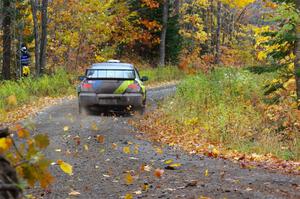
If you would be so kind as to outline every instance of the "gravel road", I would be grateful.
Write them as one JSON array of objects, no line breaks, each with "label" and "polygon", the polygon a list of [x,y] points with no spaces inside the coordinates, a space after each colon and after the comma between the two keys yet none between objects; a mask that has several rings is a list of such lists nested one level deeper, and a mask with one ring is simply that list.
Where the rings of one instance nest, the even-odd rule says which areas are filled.
[{"label": "gravel road", "polygon": [[[35,134],[40,133],[47,133],[50,138],[50,145],[46,153],[49,158],[53,160],[60,159],[73,165],[73,175],[70,176],[62,172],[58,166],[52,166],[51,169],[56,179],[55,183],[47,191],[36,188],[25,191],[39,198],[81,198],[85,199],[92,198],[123,198],[127,194],[132,194],[133,198],[182,198],[195,199],[208,197],[209,198],[300,198],[300,176],[295,176],[271,172],[263,169],[242,169],[238,165],[226,160],[188,154],[170,147],[164,146],[144,140],[142,134],[128,124],[128,120],[136,118],[126,114],[105,114],[105,116],[98,114],[83,116],[78,116],[77,100],[70,100],[43,110],[33,119],[36,126]],[[175,86],[148,91],[148,110],[155,108],[158,101],[175,92]],[[179,163],[182,165],[174,170],[167,169],[164,161],[172,159],[174,163]],[[154,175],[154,170],[158,168],[165,170],[160,179]],[[125,181],[128,171],[133,178],[126,181],[134,181],[129,185]],[[94,138],[98,135],[104,136],[104,142],[100,143]],[[76,196],[69,195],[73,190],[81,194]],[[80,145],[74,140],[75,136],[80,136]],[[145,169],[151,171],[141,171],[142,165],[148,165]],[[69,127],[68,131],[64,131],[64,127]],[[128,155],[128,146],[131,151]]]}]

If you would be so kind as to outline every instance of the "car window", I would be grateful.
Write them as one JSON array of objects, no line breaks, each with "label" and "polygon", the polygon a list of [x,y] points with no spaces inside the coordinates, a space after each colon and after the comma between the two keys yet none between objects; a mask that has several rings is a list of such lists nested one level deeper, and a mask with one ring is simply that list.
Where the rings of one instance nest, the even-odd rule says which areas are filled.
[{"label": "car window", "polygon": [[138,78],[139,79],[140,79],[140,75],[138,70],[135,68],[136,75]]},{"label": "car window", "polygon": [[135,79],[135,71],[133,70],[121,70],[97,69],[88,69],[86,74],[87,78],[92,79],[90,78],[111,79]]}]

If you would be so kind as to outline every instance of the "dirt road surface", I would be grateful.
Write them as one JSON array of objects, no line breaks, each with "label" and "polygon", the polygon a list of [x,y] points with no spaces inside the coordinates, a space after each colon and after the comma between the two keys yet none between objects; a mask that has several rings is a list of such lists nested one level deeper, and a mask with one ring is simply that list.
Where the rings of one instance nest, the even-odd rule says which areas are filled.
[{"label": "dirt road surface", "polygon": [[[56,179],[55,183],[46,191],[38,188],[26,190],[27,194],[31,194],[39,198],[81,198],[85,199],[92,198],[124,198],[125,194],[130,194],[135,198],[178,198],[197,199],[202,197],[217,198],[300,198],[300,177],[277,173],[262,169],[243,169],[238,165],[222,159],[217,159],[196,155],[190,155],[182,151],[166,146],[161,146],[157,143],[152,143],[143,139],[143,135],[128,124],[128,120],[136,118],[123,113],[113,117],[114,113],[103,116],[97,113],[87,116],[80,116],[78,112],[77,101],[73,100],[42,110],[32,121],[36,127],[35,134],[42,133],[48,133],[51,142],[46,154],[52,160],[60,159],[73,165],[73,175],[70,176],[62,172],[58,166],[52,166],[51,169]],[[175,86],[148,91],[148,110],[155,108],[158,101],[175,92]],[[174,170],[166,169],[166,160],[173,160],[173,163],[179,163],[182,165]],[[159,179],[154,173],[157,167],[165,171]],[[100,143],[94,138],[98,135],[103,136],[104,142]],[[73,191],[79,192],[76,196],[68,195]],[[128,180],[128,171],[133,178]],[[141,170],[142,165],[147,165],[146,169]],[[78,146],[78,136],[81,140]]]}]

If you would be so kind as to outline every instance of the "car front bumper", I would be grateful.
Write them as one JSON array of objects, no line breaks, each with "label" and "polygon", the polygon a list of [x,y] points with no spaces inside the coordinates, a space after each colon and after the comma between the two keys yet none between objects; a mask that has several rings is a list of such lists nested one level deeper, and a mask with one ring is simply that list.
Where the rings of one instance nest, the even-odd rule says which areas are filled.
[{"label": "car front bumper", "polygon": [[84,107],[96,105],[107,106],[128,106],[130,105],[136,107],[141,107],[143,104],[143,96],[141,93],[119,94],[104,94],[86,93],[80,93],[79,96],[79,102],[81,106],[86,106]]}]

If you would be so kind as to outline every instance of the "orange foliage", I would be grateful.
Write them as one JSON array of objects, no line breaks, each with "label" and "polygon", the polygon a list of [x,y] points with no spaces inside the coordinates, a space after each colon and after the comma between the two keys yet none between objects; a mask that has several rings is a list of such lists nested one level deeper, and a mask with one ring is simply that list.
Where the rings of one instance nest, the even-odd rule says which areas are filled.
[{"label": "orange foliage", "polygon": [[144,25],[148,30],[157,31],[161,30],[161,26],[162,27],[157,21],[150,21],[146,19],[144,19],[139,22]]},{"label": "orange foliage", "polygon": [[155,0],[142,0],[143,4],[144,4],[148,7],[152,9],[159,8],[159,4],[160,6],[159,2],[158,2]]},{"label": "orange foliage", "polygon": [[184,50],[180,58],[179,67],[182,70],[190,74],[194,74],[198,71],[196,70],[200,70],[206,73],[211,70],[212,66],[213,60],[211,55],[205,55],[204,59],[199,56],[200,52],[200,50],[195,50],[192,52],[191,53]]}]

